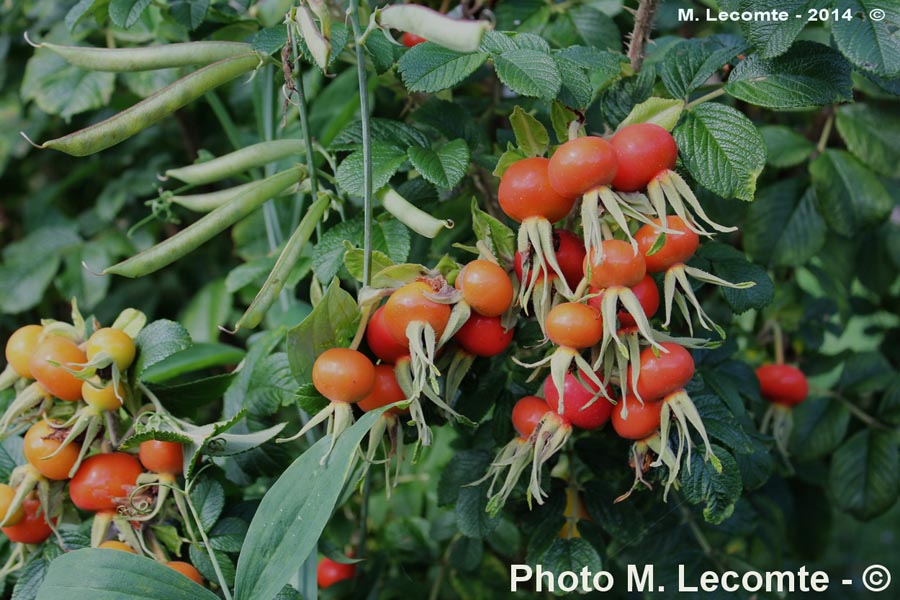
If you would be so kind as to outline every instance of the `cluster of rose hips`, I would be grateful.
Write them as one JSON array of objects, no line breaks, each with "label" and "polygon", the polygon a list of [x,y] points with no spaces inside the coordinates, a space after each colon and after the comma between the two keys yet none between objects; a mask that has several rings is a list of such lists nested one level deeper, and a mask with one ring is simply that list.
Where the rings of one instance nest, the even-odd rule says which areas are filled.
[{"label": "cluster of rose hips", "polygon": [[[526,396],[515,405],[512,419],[519,436],[500,451],[484,479],[491,481],[488,511],[498,512],[524,472],[529,472],[528,497],[541,502],[546,494],[540,484],[542,466],[566,444],[574,428],[596,430],[612,417],[613,429],[623,438],[634,440],[631,461],[636,472],[635,485],[645,482],[643,475],[649,467],[667,466],[666,492],[676,481],[683,455],[691,452],[690,428],[696,430],[706,445],[706,457],[716,465],[701,419],[684,388],[695,372],[693,359],[685,347],[703,346],[702,341],[675,337],[652,328],[650,320],[663,304],[666,312],[662,327],[668,329],[676,305],[692,332],[691,306],[701,327],[720,331],[702,309],[688,277],[716,285],[743,287],[753,284],[733,284],[686,264],[700,246],[700,237],[728,229],[710,221],[685,181],[674,171],[678,149],[673,137],[662,127],[648,123],[625,126],[610,139],[594,136],[575,137],[557,147],[551,158],[531,157],[512,163],[502,175],[498,197],[501,209],[520,225],[514,267],[519,283],[518,305],[526,312],[532,310],[552,348],[541,361],[524,365],[538,370],[547,365],[551,370],[543,385],[543,397]],[[552,225],[568,218],[581,198],[580,235]],[[655,275],[662,280],[664,292],[661,296]],[[670,432],[676,433],[674,444],[670,443]]]},{"label": "cluster of rose hips", "polygon": [[160,511],[170,486],[183,471],[183,449],[180,443],[150,440],[140,443],[138,456],[115,450],[118,425],[131,417],[134,390],[126,378],[137,352],[132,336],[142,328],[146,318],[137,311],[125,311],[112,327],[101,328],[95,322],[93,332],[85,337],[85,323],[74,309],[76,325],[53,321],[21,327],[9,337],[5,350],[8,365],[3,375],[3,388],[15,387],[16,396],[0,420],[3,438],[24,431],[23,450],[26,463],[13,470],[9,483],[0,484],[0,521],[4,535],[17,544],[3,572],[4,576],[22,566],[31,545],[41,544],[55,534],[64,509],[66,494],[74,507],[93,514],[91,546],[152,556],[202,585],[204,579],[192,565],[181,561],[169,561],[155,539],[148,545],[149,528],[143,525]]}]

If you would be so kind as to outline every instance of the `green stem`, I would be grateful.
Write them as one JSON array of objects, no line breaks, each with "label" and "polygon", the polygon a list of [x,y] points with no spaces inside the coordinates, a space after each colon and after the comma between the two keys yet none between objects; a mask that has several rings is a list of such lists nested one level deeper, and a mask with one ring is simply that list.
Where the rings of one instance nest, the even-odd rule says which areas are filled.
[{"label": "green stem", "polygon": [[370,467],[366,472],[363,485],[363,493],[360,514],[360,536],[356,558],[365,558],[365,549],[367,538],[367,523],[369,508],[369,501],[371,488],[372,471]]},{"label": "green stem", "polygon": [[297,97],[297,108],[300,120],[306,152],[306,157],[312,202],[316,201],[318,197],[317,171],[314,158],[315,154],[308,117],[308,110],[301,68],[301,57],[296,36],[291,35],[292,48],[295,59],[293,73],[294,87]]},{"label": "green stem", "polygon": [[859,407],[849,399],[838,393],[831,390],[813,388],[810,393],[824,395],[835,399],[843,403],[853,415],[869,427],[875,429],[879,429],[887,431],[896,431],[900,428],[894,428],[882,422],[875,417],[869,414]]},{"label": "green stem", "polygon": [[369,117],[367,76],[365,58],[365,54],[361,40],[362,34],[359,17],[359,0],[350,0],[350,18],[353,30],[355,43],[360,99],[361,126],[364,166],[364,244],[363,285],[368,286],[371,282],[372,246],[372,203],[373,199],[372,178],[373,165]]},{"label": "green stem", "polygon": [[213,111],[231,145],[236,149],[240,149],[241,145],[237,135],[237,129],[226,108],[221,100],[213,90],[206,94],[205,98]]},{"label": "green stem", "polygon": [[835,118],[835,113],[831,111],[824,125],[819,139],[816,148],[817,153],[822,153],[826,149],[827,143],[831,133]]},{"label": "green stem", "polygon": [[233,598],[229,589],[214,551],[211,546],[199,516],[194,505],[187,490],[183,497],[197,526],[198,531],[202,539],[210,559],[221,589],[226,600],[232,600]]},{"label": "green stem", "polygon": [[688,103],[685,107],[688,111],[689,110],[698,105],[718,97],[725,94],[725,87],[720,87]]},{"label": "green stem", "polygon": [[784,346],[784,339],[783,332],[780,325],[776,320],[772,323],[775,352],[775,358],[776,364],[780,365],[784,364],[785,357]]}]

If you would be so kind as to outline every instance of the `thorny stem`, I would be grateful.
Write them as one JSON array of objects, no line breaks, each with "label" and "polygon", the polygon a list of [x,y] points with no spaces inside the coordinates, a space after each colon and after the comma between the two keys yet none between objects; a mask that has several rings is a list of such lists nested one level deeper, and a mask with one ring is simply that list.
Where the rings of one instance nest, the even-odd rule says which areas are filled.
[{"label": "thorny stem", "polygon": [[363,285],[367,286],[371,284],[372,244],[372,203],[373,199],[372,178],[373,162],[371,144],[368,102],[368,88],[365,55],[361,40],[362,34],[359,17],[359,0],[350,0],[350,7],[349,14],[354,34],[360,99],[360,112],[364,167],[364,250],[363,273]]},{"label": "thorny stem", "polygon": [[685,107],[686,110],[689,110],[698,105],[706,102],[722,95],[726,92],[724,87],[720,87],[688,103]]},{"label": "thorny stem", "polygon": [[822,153],[826,148],[827,143],[831,133],[835,118],[835,114],[833,110],[830,110],[826,121],[824,125],[819,139],[816,148],[817,153]]},{"label": "thorny stem", "polygon": [[639,6],[635,15],[635,22],[628,48],[628,57],[630,61],[630,65],[634,72],[639,72],[643,64],[646,44],[649,39],[652,28],[655,15],[661,0],[640,0]]}]

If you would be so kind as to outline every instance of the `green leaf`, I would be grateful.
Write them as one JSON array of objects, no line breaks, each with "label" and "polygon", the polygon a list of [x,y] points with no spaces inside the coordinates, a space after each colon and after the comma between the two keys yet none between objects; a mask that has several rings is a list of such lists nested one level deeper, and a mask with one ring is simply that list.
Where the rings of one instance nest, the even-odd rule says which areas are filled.
[{"label": "green leaf", "polygon": [[514,232],[502,222],[483,211],[478,206],[477,199],[473,198],[471,207],[473,232],[478,240],[483,241],[504,264],[510,264],[514,258],[516,239]]},{"label": "green leaf", "polygon": [[137,357],[133,368],[136,379],[140,380],[148,368],[175,354],[191,346],[191,338],[186,329],[178,323],[168,320],[157,320],[143,328],[135,340],[137,351]]},{"label": "green leaf", "polygon": [[477,69],[488,59],[488,53],[463,54],[426,41],[406,51],[398,62],[398,70],[407,89],[412,92],[436,92],[456,86]]},{"label": "green leaf", "polygon": [[254,366],[248,390],[243,402],[243,406],[251,415],[262,416],[269,416],[274,414],[281,406],[286,405],[293,401],[298,389],[297,383],[293,375],[286,352],[278,352],[268,356]]},{"label": "green leaf", "polygon": [[543,568],[555,573],[561,573],[565,571],[573,571],[578,572],[586,566],[590,573],[599,573],[603,567],[603,561],[595,548],[586,540],[582,538],[557,538],[543,555],[541,561]]},{"label": "green leaf", "polygon": [[818,252],[825,242],[826,234],[825,222],[816,209],[816,197],[813,188],[808,188],[804,193],[802,181],[795,179],[785,179],[759,191],[755,202],[749,208],[743,229],[744,239],[744,249],[759,263],[786,266],[798,266],[804,264]]},{"label": "green leaf", "polygon": [[699,183],[714,193],[727,198],[733,197],[752,202],[756,187],[756,181],[765,164],[765,147],[763,139],[751,121],[737,110],[719,103],[704,103],[686,113],[680,125],[675,128],[674,135],[679,148],[679,154],[686,168]]},{"label": "green leaf", "polygon": [[549,145],[549,135],[545,127],[534,117],[525,111],[517,104],[509,118],[516,140],[516,144],[525,156],[530,157],[544,156]]},{"label": "green leaf", "polygon": [[[900,38],[897,34],[897,26],[900,21],[900,8],[894,0],[837,0],[835,6],[840,13],[850,9],[853,18],[849,21],[840,19],[832,23],[832,33],[839,49],[857,68],[891,79],[900,75]],[[884,18],[879,21],[872,20],[870,16],[873,10],[880,10]]]},{"label": "green leaf", "polygon": [[[204,578],[210,581],[218,581],[217,574],[214,566],[205,547],[200,545],[191,545],[189,549],[189,560],[197,569]],[[235,575],[235,570],[234,563],[228,555],[220,551],[214,551],[215,556],[226,584],[232,587],[234,583]]]},{"label": "green leaf", "polygon": [[563,143],[568,140],[568,128],[570,123],[579,117],[575,112],[558,101],[554,101],[551,105],[551,123],[558,143]]},{"label": "green leaf", "polygon": [[[345,242],[346,250],[343,259],[344,264],[351,276],[359,282],[363,282],[365,251],[361,248],[350,246],[349,242]],[[382,252],[373,249],[371,266],[372,273],[376,274],[383,270],[396,264],[389,257]]]},{"label": "green leaf", "polygon": [[15,314],[23,312],[37,305],[43,297],[46,289],[52,282],[60,266],[60,257],[52,256],[32,264],[17,264],[0,266],[0,310],[4,313]]},{"label": "green leaf", "polygon": [[183,324],[188,331],[192,339],[199,342],[213,342],[219,338],[219,327],[225,324],[232,310],[232,295],[226,291],[225,279],[217,279],[204,286],[183,309],[179,316],[179,322]]},{"label": "green leaf", "polygon": [[590,103],[593,95],[593,87],[587,71],[568,60],[557,55],[553,57],[561,76],[562,82],[558,97],[564,104],[584,110]]},{"label": "green leaf", "polygon": [[690,93],[698,89],[714,74],[737,55],[743,49],[726,40],[721,40],[715,37],[683,40],[667,51],[661,65],[660,75],[667,90],[676,98],[687,98]]},{"label": "green leaf", "polygon": [[730,451],[735,454],[748,454],[756,450],[757,446],[741,425],[737,421],[735,414],[731,412],[722,399],[712,395],[704,395],[691,398],[700,414],[709,437],[723,444]]},{"label": "green leaf", "polygon": [[43,112],[62,116],[67,122],[74,115],[106,106],[110,101],[114,87],[115,73],[88,71],[69,64],[61,57],[45,49],[38,49],[27,64],[21,90],[22,99],[34,100]]},{"label": "green leaf", "polygon": [[864,103],[856,103],[839,106],[835,123],[838,131],[849,149],[859,160],[880,174],[895,178],[900,178],[900,121],[896,117],[896,105],[892,111],[886,107]]},{"label": "green leaf", "polygon": [[116,25],[123,28],[128,29],[134,25],[140,18],[144,11],[152,2],[152,0],[111,0],[109,6],[109,15],[112,22]]},{"label": "green leaf", "polygon": [[311,382],[312,366],[318,355],[330,348],[347,346],[354,335],[359,321],[359,310],[356,302],[352,296],[341,288],[337,279],[331,282],[322,298],[310,314],[299,324],[287,332],[287,347],[289,360],[294,376],[300,384]]},{"label": "green leaf", "polygon": [[635,106],[651,97],[656,79],[656,72],[652,65],[645,65],[638,75],[619,80],[603,91],[599,97],[599,105],[603,118],[610,126],[615,127],[624,120]]},{"label": "green leaf", "polygon": [[287,41],[287,30],[285,25],[282,24],[262,29],[256,33],[251,41],[251,45],[254,51],[260,52],[265,55],[270,55],[282,49]]},{"label": "green leaf", "polygon": [[836,449],[842,442],[849,426],[850,418],[849,410],[842,402],[825,397],[809,398],[792,409],[793,426],[790,443],[791,457],[801,461],[815,460],[825,457]]},{"label": "green leaf", "polygon": [[170,10],[173,18],[180,24],[192,31],[198,28],[205,20],[210,4],[210,0],[173,0],[170,4]]},{"label": "green leaf", "polygon": [[313,383],[307,383],[300,386],[294,399],[295,399],[301,409],[309,415],[314,415],[327,407],[330,401],[320,394],[316,389]]},{"label": "green leaf", "polygon": [[618,129],[635,123],[652,123],[671,131],[677,123],[682,113],[685,104],[683,100],[676,100],[653,97],[633,107],[629,114],[619,125]]},{"label": "green leaf", "polygon": [[508,147],[498,159],[495,168],[492,173],[496,177],[502,177],[506,170],[514,163],[526,157],[521,151],[513,147],[512,143],[508,143]]},{"label": "green leaf", "polygon": [[[748,41],[755,46],[760,56],[764,58],[772,58],[783,54],[790,48],[794,41],[807,24],[808,10],[813,9],[830,8],[831,3],[827,0],[783,0],[778,4],[777,9],[787,12],[790,18],[785,21],[780,21],[761,19],[753,19],[740,22],[741,29]],[[765,0],[740,0],[739,11],[771,11],[773,6]],[[796,15],[801,15],[801,18],[792,18]]]},{"label": "green leaf", "polygon": [[[383,188],[406,160],[407,156],[403,149],[395,145],[381,142],[373,142],[372,147],[372,187],[373,191]],[[345,158],[337,168],[336,177],[338,184],[349,194],[360,197],[364,196],[364,162],[362,149],[353,152]]]},{"label": "green leaf", "polygon": [[37,600],[58,600],[63,597],[69,600],[119,600],[126,597],[133,600],[216,600],[216,595],[177,572],[151,559],[121,551],[102,549],[82,549],[64,554],[53,560],[37,596]]},{"label": "green leaf", "polygon": [[733,97],[755,105],[776,109],[783,109],[825,105],[851,99],[852,82],[850,77],[851,67],[841,54],[825,45],[804,41],[796,43],[788,53],[777,58],[766,59],[754,54],[737,64],[724,88]]},{"label": "green leaf", "polygon": [[891,432],[865,429],[856,433],[843,444],[833,455],[829,472],[828,487],[835,504],[838,508],[851,514],[860,520],[869,520],[885,512],[895,503],[900,483],[900,462],[898,462],[898,446]]},{"label": "green leaf", "polygon": [[580,43],[606,50],[619,51],[621,46],[621,37],[618,26],[608,15],[587,4],[581,4],[567,9],[562,16],[570,20],[578,39],[576,43]]},{"label": "green leaf", "polygon": [[192,372],[207,368],[231,366],[237,365],[245,355],[244,351],[239,348],[223,344],[199,343],[170,355],[145,369],[140,380],[146,383],[161,383]]},{"label": "green leaf", "polygon": [[513,91],[522,96],[535,97],[550,100],[556,97],[562,85],[562,79],[555,61],[546,53],[531,49],[515,49],[504,52],[493,59],[497,75],[502,82]]},{"label": "green leaf", "polygon": [[235,594],[235,600],[255,600],[274,597],[297,571],[297,565],[311,553],[327,523],[355,464],[359,444],[387,407],[367,413],[336,440],[330,454],[331,436],[325,436],[292,463],[269,489],[260,504],[249,527],[244,546],[238,561]]},{"label": "green leaf", "polygon": [[464,176],[468,168],[470,156],[468,147],[464,140],[457,139],[447,143],[434,150],[427,148],[411,146],[408,150],[408,156],[413,166],[426,180],[440,188],[451,189],[457,185]]},{"label": "green leaf", "polygon": [[[900,425],[900,376],[895,375],[887,386],[879,406],[878,417],[884,421],[893,425]],[[4,472],[0,470],[0,476]],[[1,464],[6,461],[0,461]]]},{"label": "green leaf", "polygon": [[681,469],[680,478],[685,499],[692,504],[704,504],[703,514],[706,521],[715,524],[721,523],[732,515],[736,503],[742,493],[742,484],[740,472],[733,456],[721,446],[713,445],[712,450],[721,465],[721,472],[717,472],[713,460],[705,461],[703,448],[694,448],[688,465],[687,457]]},{"label": "green leaf", "polygon": [[809,169],[819,202],[818,207],[830,228],[842,235],[850,236],[863,227],[877,223],[884,219],[891,210],[893,203],[890,196],[875,174],[848,152],[840,150],[826,150],[811,163]]},{"label": "green leaf", "polygon": [[[381,142],[402,148],[413,146],[428,147],[430,143],[428,137],[419,130],[405,123],[391,119],[379,118],[371,118],[369,124],[370,137],[373,141]],[[361,121],[357,120],[346,127],[334,140],[329,147],[334,150],[346,150],[350,151],[359,149],[362,144],[362,128]]]},{"label": "green leaf", "polygon": [[734,312],[740,314],[751,309],[759,310],[771,303],[774,298],[774,285],[766,270],[744,259],[718,261],[713,263],[713,271],[715,275],[732,283],[755,282],[754,286],[745,289],[721,288],[724,296],[728,304]]},{"label": "green leaf", "polygon": [[191,501],[198,513],[200,523],[204,530],[208,533],[218,520],[225,506],[225,497],[224,490],[221,484],[215,480],[209,477],[204,477],[192,486],[190,495]]},{"label": "green leaf", "polygon": [[485,482],[477,486],[460,488],[455,508],[457,526],[463,535],[472,538],[483,539],[496,529],[500,522],[501,514],[491,517],[486,510],[488,501],[487,492],[490,482]]},{"label": "green leaf", "polygon": [[210,541],[210,545],[213,549],[225,552],[236,553],[240,552],[244,540],[250,524],[240,518],[230,517],[226,517],[217,521],[209,533]]},{"label": "green leaf", "polygon": [[105,0],[80,0],[66,13],[65,20],[66,27],[71,33],[75,28],[84,18],[93,13],[97,13],[105,8]]},{"label": "green leaf", "polygon": [[779,168],[785,168],[795,166],[805,161],[813,152],[815,145],[809,140],[786,126],[774,125],[768,125],[760,128],[767,150],[766,164]]},{"label": "green leaf", "polygon": [[395,49],[397,48],[392,42],[388,40],[384,32],[376,30],[369,35],[365,45],[365,49],[369,55],[378,74],[384,73],[391,69],[395,61],[396,54]]},{"label": "green leaf", "polygon": [[483,450],[463,450],[455,453],[446,466],[441,472],[437,487],[437,506],[448,506],[457,502],[461,489],[482,477],[491,463],[491,455]]}]

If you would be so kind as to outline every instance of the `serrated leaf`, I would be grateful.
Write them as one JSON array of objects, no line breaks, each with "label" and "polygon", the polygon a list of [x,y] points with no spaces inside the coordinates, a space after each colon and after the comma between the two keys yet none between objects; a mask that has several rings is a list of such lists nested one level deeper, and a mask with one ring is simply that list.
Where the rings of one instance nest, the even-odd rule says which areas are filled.
[{"label": "serrated leaf", "polygon": [[[597,551],[585,538],[565,538],[557,537],[541,558],[541,563],[544,569],[554,573],[561,573],[566,571],[579,572],[586,567],[590,573],[599,573],[603,568],[603,562]],[[590,592],[592,588],[584,589],[579,586],[577,590],[583,593]]]},{"label": "serrated leaf", "polygon": [[699,447],[692,452],[689,466],[686,456],[679,475],[685,499],[692,504],[704,504],[703,514],[706,521],[715,524],[721,523],[733,513],[735,505],[741,494],[742,488],[741,475],[734,458],[728,451],[714,444],[712,450],[721,465],[721,472],[716,471],[714,460],[704,461],[704,451]]},{"label": "serrated leaf", "polygon": [[[343,259],[344,266],[353,278],[360,282],[364,280],[364,261],[365,251],[361,248],[349,246],[349,242],[345,243],[346,249]],[[373,249],[371,265],[372,273],[377,273],[394,265],[390,258],[382,252]]]},{"label": "serrated leaf", "polygon": [[354,335],[360,316],[357,304],[352,296],[341,288],[339,282],[335,279],[331,283],[320,301],[309,315],[299,324],[287,332],[287,348],[290,365],[295,377],[300,384],[311,382],[312,366],[317,356],[328,349],[335,347],[346,347]]},{"label": "serrated leaf", "polygon": [[473,198],[471,206],[473,231],[477,239],[484,242],[504,264],[511,264],[514,257],[516,240],[514,232],[502,222],[483,211],[478,206],[477,199]]},{"label": "serrated leaf", "polygon": [[[369,128],[371,139],[376,142],[381,142],[403,148],[414,146],[428,147],[430,145],[428,137],[417,129],[405,123],[391,119],[379,118],[372,118],[369,122]],[[330,147],[334,150],[355,150],[362,146],[362,128],[361,121],[355,121],[349,125],[335,138]]]},{"label": "serrated leaf", "polygon": [[140,18],[144,11],[152,2],[152,0],[111,0],[109,4],[109,15],[112,22],[116,25],[123,28],[128,29],[134,25]]},{"label": "serrated leaf", "polygon": [[500,523],[500,515],[490,516],[486,510],[488,499],[487,491],[489,483],[485,482],[477,486],[467,487],[461,487],[456,502],[455,511],[457,526],[462,534],[467,537],[482,539],[489,535]]},{"label": "serrated leaf", "polygon": [[593,92],[592,84],[587,71],[570,61],[557,55],[553,57],[561,76],[562,82],[558,97],[566,105],[581,109],[585,109],[591,103]]},{"label": "serrated leaf", "polygon": [[210,0],[174,0],[170,2],[170,10],[173,18],[187,29],[192,31],[198,28],[205,20],[210,4]]},{"label": "serrated leaf", "polygon": [[[749,207],[743,230],[744,236],[744,248],[758,263],[788,266],[798,266],[803,264],[818,252],[825,242],[826,234],[825,222],[816,209],[815,191],[811,187],[804,191],[802,182],[797,179],[786,179],[761,190],[757,195],[757,200]],[[778,223],[780,227],[772,227],[773,223]]]},{"label": "serrated leaf", "polygon": [[319,393],[312,382],[301,385],[298,389],[294,399],[302,410],[310,415],[314,415],[327,407],[330,401]]},{"label": "serrated leaf", "polygon": [[[787,13],[791,17],[784,21],[761,19],[752,19],[740,22],[741,29],[748,41],[755,46],[760,56],[764,58],[770,58],[778,56],[786,52],[800,33],[808,23],[808,11],[812,9],[830,8],[830,2],[826,0],[782,0],[778,5],[778,9]],[[766,4],[766,0],[740,0],[739,11],[772,11],[772,4]],[[801,18],[792,18],[796,15],[801,15]]]},{"label": "serrated leaf", "polygon": [[513,91],[523,96],[534,97],[550,100],[556,97],[562,85],[562,79],[555,61],[547,54],[536,50],[520,48],[506,51],[493,58],[497,75],[502,82]]},{"label": "serrated leaf", "polygon": [[777,58],[766,59],[754,54],[737,64],[724,88],[729,94],[748,103],[769,108],[780,109],[820,106],[851,99],[852,82],[850,76],[851,69],[849,63],[836,51],[826,46],[812,42],[801,41],[796,43],[788,53]]},{"label": "serrated leaf", "polygon": [[734,312],[740,314],[751,309],[759,310],[771,303],[774,298],[774,286],[770,277],[764,269],[746,260],[726,260],[714,262],[713,269],[715,275],[732,283],[755,282],[754,286],[743,289],[739,289],[723,287],[722,292],[728,304]]},{"label": "serrated leaf", "polygon": [[864,227],[881,221],[891,210],[893,203],[890,196],[875,174],[848,152],[840,150],[826,150],[811,163],[809,168],[813,184],[816,190],[819,210],[831,229],[842,235],[849,236]]},{"label": "serrated leaf", "polygon": [[[375,141],[372,145],[372,190],[375,191],[385,186],[391,178],[406,160],[406,152],[401,148],[392,144]],[[338,184],[349,194],[360,197],[364,196],[364,159],[362,149],[353,152],[344,159],[337,168],[336,177]]]},{"label": "serrated leaf", "polygon": [[746,454],[752,452],[757,448],[752,439],[738,422],[735,416],[720,398],[712,395],[702,395],[692,399],[697,409],[700,414],[709,437],[724,445],[727,449],[735,454]]},{"label": "serrated leaf", "polygon": [[167,320],[159,320],[151,323],[142,329],[135,340],[135,344],[138,352],[133,369],[135,378],[139,380],[144,372],[150,367],[160,362],[170,356],[191,346],[190,336],[186,329],[178,323]]},{"label": "serrated leaf", "polygon": [[635,106],[651,97],[656,79],[656,72],[652,65],[645,65],[642,70],[635,76],[619,80],[603,91],[599,97],[599,105],[604,119],[610,126],[615,127],[624,120]]},{"label": "serrated leaf", "polygon": [[844,439],[850,420],[850,412],[844,404],[836,400],[825,397],[809,398],[800,404],[792,408],[793,427],[790,440],[791,456],[800,461],[814,460],[825,457],[836,449]]},{"label": "serrated leaf", "polygon": [[619,28],[610,17],[593,6],[586,4],[581,4],[567,9],[564,14],[571,22],[574,27],[575,32],[581,43],[605,50],[620,51],[621,37]]},{"label": "serrated leaf", "polygon": [[896,119],[896,107],[893,111],[875,104],[856,103],[839,106],[835,123],[837,129],[850,151],[861,161],[880,174],[895,178],[900,178],[900,119]]},{"label": "serrated leaf", "polygon": [[259,52],[265,55],[270,55],[280,50],[284,46],[287,41],[287,30],[285,25],[282,24],[262,29],[256,33],[251,41],[251,45],[254,51]]},{"label": "serrated leaf", "polygon": [[213,526],[219,518],[225,506],[225,496],[223,486],[217,481],[208,477],[203,477],[200,481],[195,483],[192,487],[190,493],[191,501],[198,513],[200,523],[204,530],[208,532]]},{"label": "serrated leaf", "polygon": [[277,352],[266,357],[254,366],[248,390],[244,400],[243,405],[251,415],[260,416],[267,416],[272,415],[280,409],[282,405],[287,405],[294,397],[297,392],[298,386],[293,376],[286,352]]},{"label": "serrated leaf", "polygon": [[534,117],[525,111],[517,104],[509,118],[516,140],[516,144],[525,156],[530,157],[544,156],[549,145],[549,135],[545,127]]},{"label": "serrated leaf", "polygon": [[507,150],[503,152],[498,159],[495,167],[492,173],[495,177],[502,177],[506,170],[514,163],[527,157],[519,150],[513,147],[510,142]]},{"label": "serrated leaf", "polygon": [[733,197],[752,202],[756,187],[756,181],[764,166],[766,152],[764,142],[757,129],[748,118],[733,108],[717,103],[704,103],[686,113],[680,125],[675,128],[674,134],[679,150],[679,154],[686,168],[699,183],[714,193],[727,198]]},{"label": "serrated leaf", "polygon": [[829,472],[828,485],[831,497],[838,508],[862,520],[872,519],[889,509],[896,501],[900,484],[900,462],[898,462],[898,447],[892,432],[865,429],[856,433],[843,444],[833,455]]},{"label": "serrated leaf", "polygon": [[634,107],[629,114],[619,125],[618,130],[628,125],[639,123],[652,123],[670,131],[675,127],[681,115],[685,105],[684,100],[677,100],[652,97]]},{"label": "serrated leaf", "polygon": [[660,75],[667,90],[676,98],[684,98],[704,84],[709,78],[730,61],[741,51],[740,47],[713,37],[709,38],[683,40],[667,51],[661,65]]},{"label": "serrated leaf", "polygon": [[460,53],[429,42],[416,45],[406,52],[398,62],[398,70],[407,89],[412,92],[434,92],[454,87],[480,67],[488,59],[488,54],[479,52],[468,54]]},{"label": "serrated leaf", "polygon": [[[900,38],[897,34],[897,26],[900,21],[900,8],[894,0],[837,0],[835,6],[839,13],[849,10],[852,16],[850,20],[838,19],[832,25],[832,33],[839,49],[857,68],[888,78],[893,78],[900,75]],[[877,22],[870,16],[874,10],[880,10],[883,18]]]},{"label": "serrated leaf", "polygon": [[409,147],[408,152],[409,159],[418,172],[428,181],[440,188],[450,189],[456,186],[465,174],[468,168],[470,156],[468,147],[464,140],[457,139],[443,145],[434,150],[422,147]]},{"label": "serrated leaf", "polygon": [[800,164],[810,156],[815,148],[814,144],[809,140],[786,126],[768,125],[760,128],[767,150],[767,156],[766,161],[768,165],[780,168],[786,168]]},{"label": "serrated leaf", "polygon": [[491,455],[483,450],[464,450],[454,454],[452,458],[447,465],[441,472],[437,487],[437,502],[439,506],[446,506],[456,503],[461,489],[468,484],[481,478],[490,464],[491,460]]},{"label": "serrated leaf", "polygon": [[115,73],[85,70],[69,64],[62,58],[45,49],[38,49],[28,62],[22,83],[21,94],[24,99],[35,101],[44,112],[61,116],[68,121],[75,115],[105,106],[110,102],[114,87]]},{"label": "serrated leaf", "polygon": [[241,548],[249,526],[249,523],[240,518],[230,517],[224,517],[217,521],[209,532],[210,544],[212,548],[223,552],[238,553]]}]

